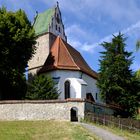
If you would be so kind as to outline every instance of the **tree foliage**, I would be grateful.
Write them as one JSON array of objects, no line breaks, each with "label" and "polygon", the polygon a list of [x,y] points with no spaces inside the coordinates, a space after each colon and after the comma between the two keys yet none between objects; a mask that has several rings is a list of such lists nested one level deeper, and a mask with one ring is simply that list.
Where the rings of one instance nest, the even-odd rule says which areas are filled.
[{"label": "tree foliage", "polygon": [[44,75],[40,75],[38,76],[34,76],[32,80],[28,82],[28,88],[26,98],[28,99],[37,100],[41,99],[39,100],[43,100],[47,99],[48,100],[53,99],[57,99],[59,95],[59,94],[57,90],[56,85],[52,78],[48,76],[48,77]]},{"label": "tree foliage", "polygon": [[23,10],[18,10],[17,12],[7,11],[6,8],[2,7],[1,9],[0,7],[0,83],[0,99],[21,99],[25,96],[26,90],[26,85],[24,76],[25,68],[27,67],[27,63],[28,61],[32,56],[34,52],[35,48],[31,47],[35,44],[35,34],[32,26]]},{"label": "tree foliage", "polygon": [[136,50],[137,52],[140,48],[140,40],[138,40],[136,44]]},{"label": "tree foliage", "polygon": [[[136,44],[136,51],[139,51],[140,49],[140,40],[138,40]],[[140,68],[137,72],[136,70],[136,77],[139,78],[140,78]]]},{"label": "tree foliage", "polygon": [[98,80],[97,85],[99,88],[103,99],[109,104],[116,104],[122,107],[125,112],[126,116],[132,116],[136,111],[139,105],[140,93],[139,94],[140,88],[140,84],[139,82],[134,75],[131,69],[130,70],[130,66],[132,63],[133,58],[131,57],[132,53],[125,50],[125,45],[126,47],[125,41],[126,39],[120,32],[119,35],[114,37],[111,42],[106,42],[102,43],[103,48],[104,46],[105,51],[100,53],[102,54],[100,61],[100,71],[99,75],[100,75]]}]

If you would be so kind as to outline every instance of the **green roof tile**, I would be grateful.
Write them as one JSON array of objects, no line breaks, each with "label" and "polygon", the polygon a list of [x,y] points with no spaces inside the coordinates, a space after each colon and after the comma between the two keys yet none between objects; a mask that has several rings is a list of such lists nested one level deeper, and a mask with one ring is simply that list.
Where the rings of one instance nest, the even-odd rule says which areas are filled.
[{"label": "green roof tile", "polygon": [[49,25],[51,21],[51,19],[55,12],[55,8],[51,9],[49,9],[46,11],[42,13],[38,14],[35,20],[35,22],[33,26],[35,30],[35,34],[38,35],[42,34],[46,32],[48,32]]}]

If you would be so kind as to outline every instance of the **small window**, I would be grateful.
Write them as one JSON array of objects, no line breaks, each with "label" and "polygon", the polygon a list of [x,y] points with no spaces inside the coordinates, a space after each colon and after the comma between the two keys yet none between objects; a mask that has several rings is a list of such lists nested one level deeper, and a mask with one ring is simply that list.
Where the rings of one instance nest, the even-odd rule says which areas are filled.
[{"label": "small window", "polygon": [[66,81],[64,85],[65,91],[65,99],[70,98],[70,82],[68,81]]},{"label": "small window", "polygon": [[98,94],[96,92],[96,100],[98,100]]},{"label": "small window", "polygon": [[59,16],[57,13],[56,20],[59,25],[60,21]]},{"label": "small window", "polygon": [[56,26],[56,31],[57,29],[57,24]]},{"label": "small window", "polygon": [[60,79],[60,77],[53,77],[52,79],[54,80],[55,84],[58,84]]},{"label": "small window", "polygon": [[59,32],[61,32],[60,27],[59,28]]}]

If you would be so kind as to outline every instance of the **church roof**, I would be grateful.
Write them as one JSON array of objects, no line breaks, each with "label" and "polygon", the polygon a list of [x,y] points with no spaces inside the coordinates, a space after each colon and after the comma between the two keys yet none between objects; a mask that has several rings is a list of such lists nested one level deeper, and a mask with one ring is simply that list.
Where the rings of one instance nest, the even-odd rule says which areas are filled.
[{"label": "church roof", "polygon": [[66,42],[64,41],[58,36],[55,41],[50,50],[50,53],[44,65],[39,71],[39,73],[44,73],[51,70],[61,69],[66,70],[76,70],[81,71],[93,77],[93,78],[97,78],[97,73],[91,69],[79,52],[76,50]]},{"label": "church roof", "polygon": [[33,27],[34,27],[35,33],[37,35],[44,34],[42,33],[48,32],[49,26],[49,25],[51,22],[52,16],[53,16],[55,12],[55,8],[51,8],[53,9],[48,9],[48,10],[42,13],[39,13],[36,17]]}]

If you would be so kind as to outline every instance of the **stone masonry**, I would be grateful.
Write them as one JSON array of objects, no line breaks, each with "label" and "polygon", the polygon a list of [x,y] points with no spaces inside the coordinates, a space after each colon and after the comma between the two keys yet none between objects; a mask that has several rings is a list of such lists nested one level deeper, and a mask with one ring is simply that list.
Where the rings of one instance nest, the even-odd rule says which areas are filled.
[{"label": "stone masonry", "polygon": [[52,119],[57,120],[67,120],[67,121],[71,120],[71,116],[70,111],[72,107],[76,107],[78,111],[78,120],[85,118],[84,117],[84,112],[85,104],[84,100],[47,100],[43,100],[41,101],[0,101],[0,120],[48,120]]}]

